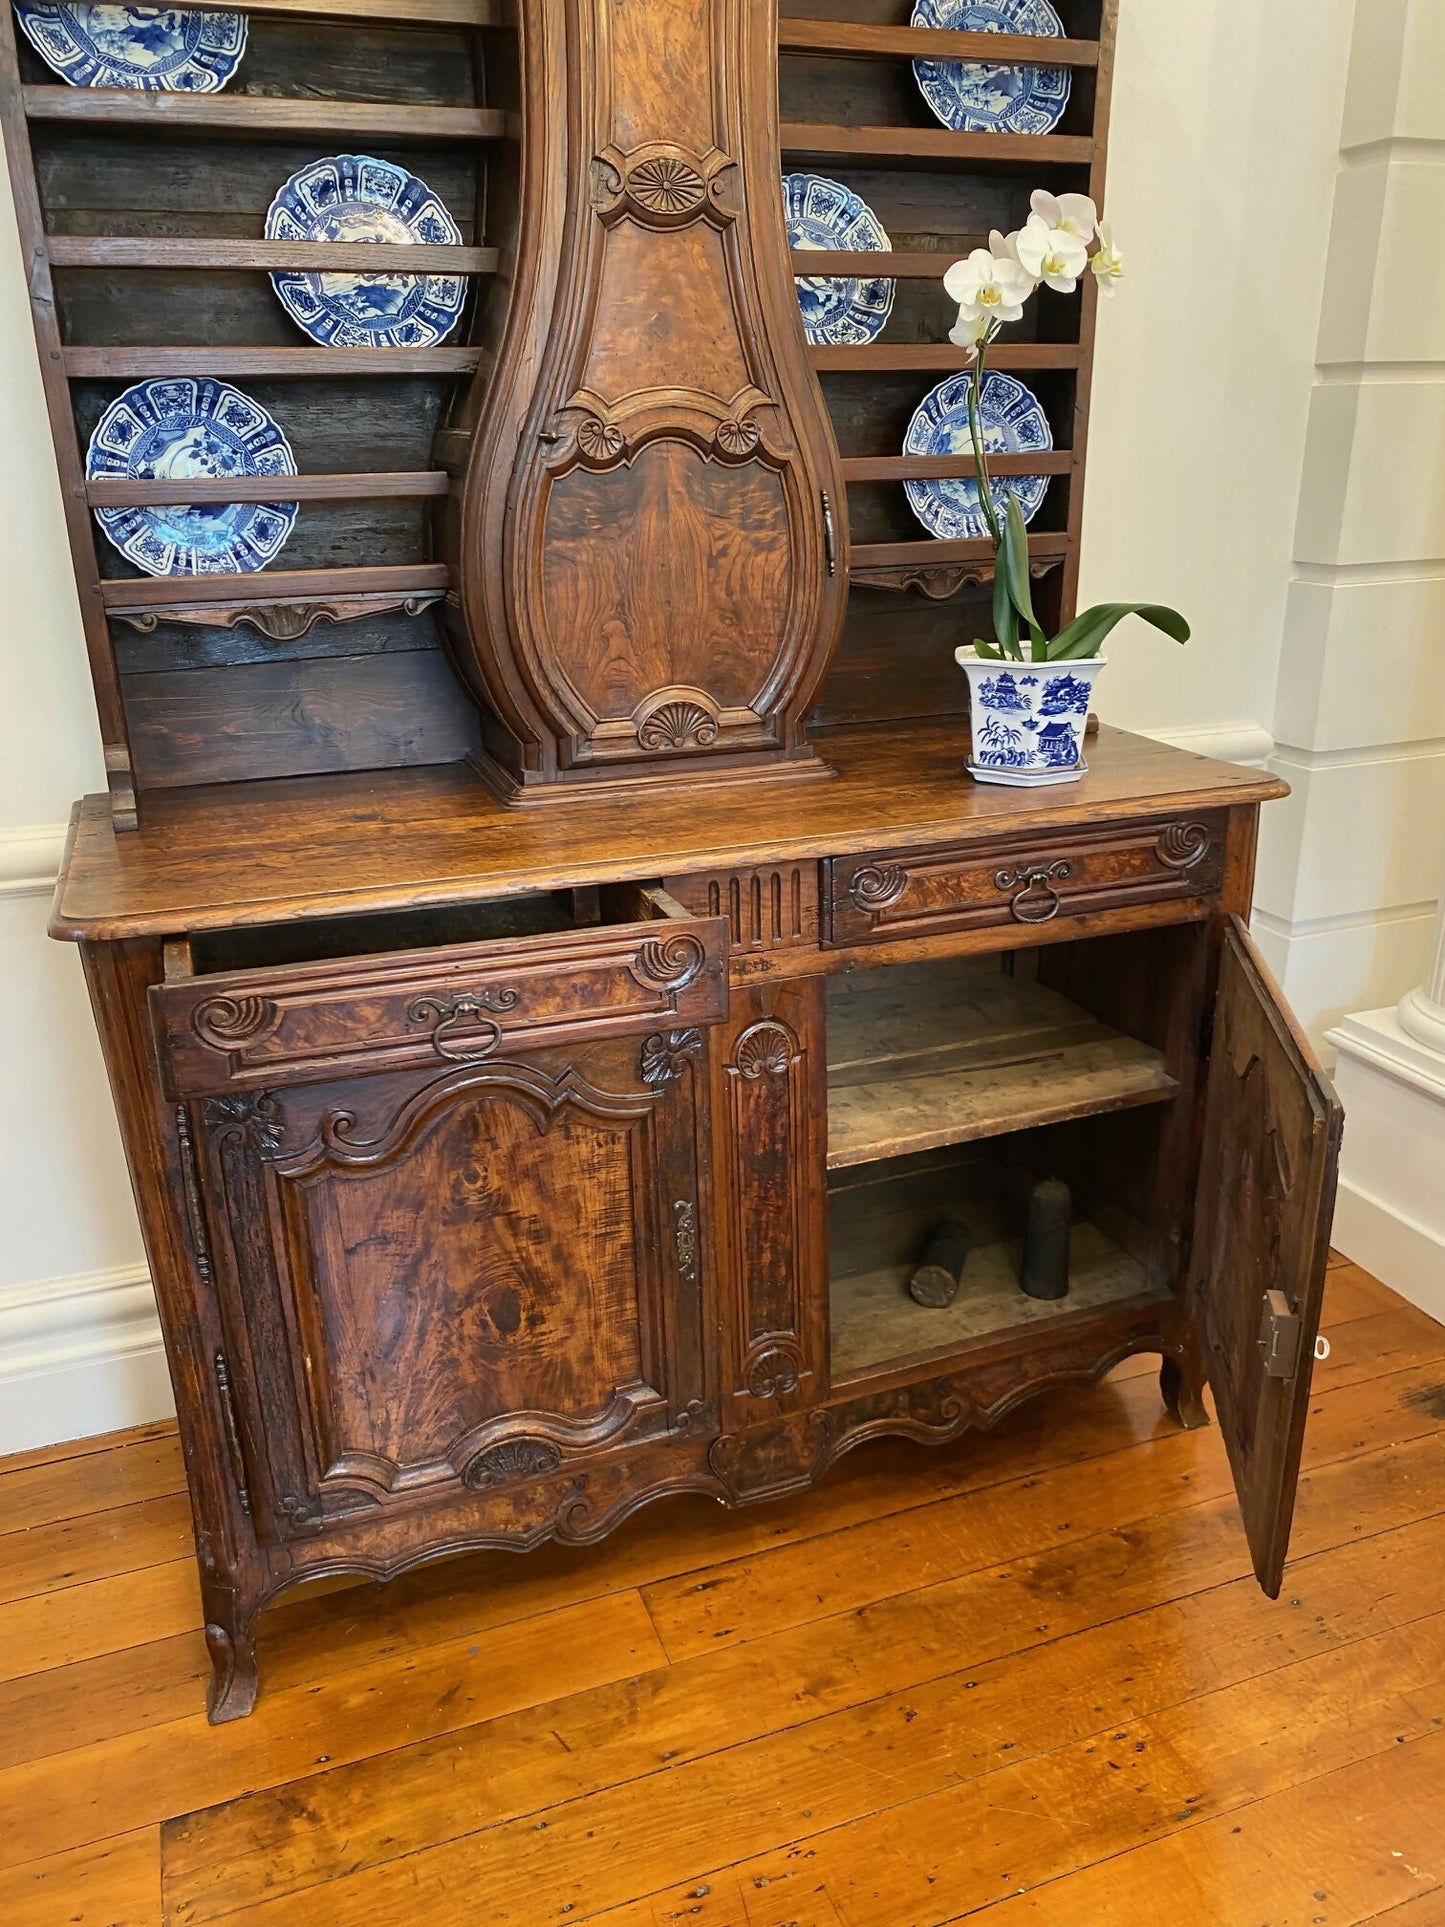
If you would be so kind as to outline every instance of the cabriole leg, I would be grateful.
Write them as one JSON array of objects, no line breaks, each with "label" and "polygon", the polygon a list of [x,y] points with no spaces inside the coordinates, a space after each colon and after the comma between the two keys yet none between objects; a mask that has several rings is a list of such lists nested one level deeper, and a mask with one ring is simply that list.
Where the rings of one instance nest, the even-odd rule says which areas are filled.
[{"label": "cabriole leg", "polygon": [[1166,1409],[1184,1429],[1195,1429],[1209,1424],[1209,1415],[1203,1401],[1204,1377],[1201,1364],[1191,1351],[1179,1356],[1166,1356],[1162,1359],[1160,1374],[1160,1391]]},{"label": "cabriole leg", "polygon": [[207,1590],[205,1597],[206,1618],[205,1637],[214,1673],[207,1693],[207,1712],[210,1723],[217,1724],[245,1717],[253,1710],[259,1689],[255,1643],[256,1605],[245,1606],[235,1593]]}]

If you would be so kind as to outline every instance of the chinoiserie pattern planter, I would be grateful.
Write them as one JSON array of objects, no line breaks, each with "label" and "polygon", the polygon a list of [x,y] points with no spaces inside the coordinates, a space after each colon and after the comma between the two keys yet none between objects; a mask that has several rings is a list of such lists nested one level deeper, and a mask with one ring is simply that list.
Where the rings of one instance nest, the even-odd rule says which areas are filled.
[{"label": "chinoiserie pattern planter", "polygon": [[999,661],[980,658],[971,645],[956,649],[956,658],[970,680],[973,752],[967,767],[977,781],[1014,786],[1038,786],[1076,781],[1086,770],[1082,749],[1093,684],[1106,662],[1103,657],[1052,663]]}]

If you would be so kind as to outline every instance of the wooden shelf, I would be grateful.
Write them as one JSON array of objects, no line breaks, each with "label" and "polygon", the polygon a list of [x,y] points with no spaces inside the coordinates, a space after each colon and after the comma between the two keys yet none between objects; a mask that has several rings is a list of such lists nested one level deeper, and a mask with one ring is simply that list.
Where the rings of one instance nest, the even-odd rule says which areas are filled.
[{"label": "wooden shelf", "polygon": [[179,608],[221,605],[244,606],[279,602],[296,603],[373,595],[427,594],[449,588],[449,570],[442,564],[237,573],[159,578],[108,578],[99,584],[107,613],[150,613]]},{"label": "wooden shelf", "polygon": [[[994,547],[990,540],[946,540],[922,537],[916,540],[873,544],[854,544],[851,553],[851,565],[854,571],[915,565],[946,564],[993,564]],[[1030,560],[1063,558],[1068,552],[1070,538],[1064,531],[1029,536]]]},{"label": "wooden shelf", "polygon": [[[970,453],[944,456],[903,456],[842,458],[839,464],[844,482],[900,481],[911,479],[948,479],[971,478],[975,473],[975,459]],[[1064,474],[1072,469],[1074,458],[1070,450],[1032,453],[994,454],[989,457],[992,473],[998,477]]]},{"label": "wooden shelf", "polygon": [[445,496],[450,486],[450,477],[443,471],[177,478],[162,480],[138,479],[95,479],[86,483],[86,499],[91,508],[116,508],[134,506],[178,506],[217,503],[330,501],[334,502]]},{"label": "wooden shelf", "polygon": [[51,234],[47,241],[50,263],[56,267],[222,270],[243,269],[357,273],[365,271],[441,275],[494,273],[500,256],[495,248],[417,244],[296,242],[272,240],[137,236],[125,237]]},{"label": "wooden shelf", "polygon": [[1091,40],[939,29],[882,26],[825,19],[780,19],[778,41],[780,51],[866,57],[884,55],[951,60],[981,61],[993,66],[1024,65],[1096,67],[1099,61],[1099,42]]},{"label": "wooden shelf", "polygon": [[1042,166],[1062,164],[1087,165],[1094,159],[1094,142],[1091,136],[1029,135],[958,132],[945,129],[886,126],[852,126],[791,122],[781,125],[781,150],[789,156],[925,163],[934,166],[950,163],[972,166],[990,162]]},{"label": "wooden shelf", "polygon": [[[354,21],[389,21],[418,25],[456,25],[470,28],[508,25],[508,0],[246,0],[245,11],[249,14],[332,20],[342,24]],[[198,10],[235,11],[235,0],[191,0]]]},{"label": "wooden shelf", "polygon": [[24,111],[31,120],[57,120],[134,128],[152,128],[161,133],[189,131],[241,134],[315,135],[454,142],[500,138],[507,130],[507,116],[499,110],[473,107],[449,107],[407,103],[345,101],[254,95],[188,94],[120,88],[80,88],[61,85],[36,85],[23,88]]},{"label": "wooden shelf", "polygon": [[298,378],[321,376],[362,377],[452,376],[473,374],[482,364],[484,351],[477,347],[441,347],[424,349],[287,347],[79,347],[67,347],[63,352],[65,372],[70,379],[116,379],[133,380],[190,376]]},{"label": "wooden shelf", "polygon": [[979,966],[952,960],[831,980],[828,1012],[828,1168],[842,1168],[1170,1099],[1179,1090],[1158,1050],[1108,1027],[1057,993],[1005,975],[991,958]]},{"label": "wooden shelf", "polygon": [[[808,349],[810,363],[817,372],[856,373],[962,371],[970,366],[964,350],[946,341],[939,343],[875,343],[864,346],[813,346]],[[1007,370],[1071,370],[1080,366],[1081,350],[1077,343],[996,342],[988,351],[988,367]]]}]

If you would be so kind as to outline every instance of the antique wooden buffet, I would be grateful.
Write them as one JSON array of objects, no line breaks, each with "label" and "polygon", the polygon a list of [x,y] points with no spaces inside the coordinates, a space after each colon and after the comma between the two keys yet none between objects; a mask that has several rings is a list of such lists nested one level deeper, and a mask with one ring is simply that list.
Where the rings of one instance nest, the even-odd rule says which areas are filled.
[{"label": "antique wooden buffet", "polygon": [[[965,777],[966,691],[951,655],[989,623],[987,545],[925,538],[904,505],[905,478],[972,472],[969,460],[897,454],[907,416],[938,375],[959,367],[941,270],[991,226],[1017,225],[1037,184],[1102,193],[1114,0],[1058,0],[1068,38],[1043,42],[910,28],[902,1],[648,0],[254,0],[246,59],[226,92],[195,96],[62,87],[0,31],[5,127],[111,788],[78,806],[52,927],[81,946],[140,1207],[182,1425],[219,1721],[251,1710],[258,1609],[301,1580],[348,1570],[383,1577],[451,1550],[597,1539],[648,1499],[691,1493],[735,1505],[804,1488],[854,1445],[889,1432],[940,1443],[1135,1351],[1160,1352],[1164,1402],[1190,1426],[1211,1386],[1261,1584],[1279,1590],[1299,1462],[1339,1139],[1338,1107],[1246,937],[1259,804],[1284,792],[1274,778],[1101,729],[1080,783],[1041,791],[976,786]],[[176,482],[86,482],[80,450],[104,406],[130,381],[211,375],[240,382],[285,422],[299,458],[299,521],[282,564],[258,574],[145,577],[95,537],[93,508],[176,501]],[[425,265],[470,278],[461,345],[372,350],[305,344],[270,295],[265,269],[380,260],[372,246],[260,240],[269,195],[299,162],[337,148],[413,164],[445,199],[464,237]],[[1036,595],[1054,620],[1075,600],[1095,294],[1042,297],[997,361],[1027,373],[1054,426],[1050,492],[1029,536]],[[830,264],[897,277],[894,316],[871,345],[808,348],[781,212],[779,171],[801,164],[866,190],[895,251]],[[983,52],[1068,66],[1070,107],[1048,136],[951,133],[929,120],[909,60]],[[1036,1301],[1017,1289],[1018,1237],[1030,1184],[1066,1178],[1076,1210],[1068,1297]],[[926,1309],[903,1289],[921,1242],[941,1218],[965,1221],[972,1247],[955,1303]],[[185,502],[247,499],[224,480],[187,484]]]}]

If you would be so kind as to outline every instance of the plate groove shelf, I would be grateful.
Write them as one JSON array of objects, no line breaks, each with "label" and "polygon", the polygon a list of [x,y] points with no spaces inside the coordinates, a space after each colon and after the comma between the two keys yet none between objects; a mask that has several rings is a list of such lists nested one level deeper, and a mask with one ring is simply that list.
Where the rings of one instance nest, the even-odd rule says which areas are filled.
[{"label": "plate groove shelf", "polygon": [[443,347],[419,349],[287,347],[75,347],[63,349],[65,372],[70,379],[144,379],[210,375],[219,377],[256,376],[286,379],[318,376],[365,377],[439,376],[472,375],[482,364],[485,352],[478,347]]},{"label": "plate groove shelf", "polygon": [[867,57],[882,55],[977,61],[995,65],[1038,65],[1092,68],[1099,64],[1099,42],[1090,40],[901,26],[884,26],[842,21],[785,18],[779,21],[778,45],[781,51]]},{"label": "plate groove shelf", "polygon": [[350,135],[418,141],[459,142],[500,138],[507,130],[507,116],[499,110],[473,107],[452,107],[396,102],[375,102],[218,94],[186,94],[123,88],[81,88],[58,85],[34,85],[23,88],[24,110],[29,120],[76,122],[154,129],[162,134],[193,130],[235,134]]},{"label": "plate groove shelf", "polygon": [[[949,342],[908,344],[872,344],[864,346],[819,345],[808,348],[810,363],[816,372],[851,373],[908,372],[962,372],[969,366],[966,351]],[[1081,364],[1081,349],[1077,343],[999,342],[989,347],[989,367],[1006,370],[1073,370]]]},{"label": "plate groove shelf", "polygon": [[500,256],[497,248],[397,243],[342,243],[135,236],[84,236],[51,234],[47,244],[51,264],[56,267],[218,270],[222,269],[416,273],[434,275],[495,273]]},{"label": "plate groove shelf", "polygon": [[178,478],[166,479],[95,479],[86,483],[86,500],[92,508],[150,507],[283,501],[355,501],[442,496],[447,493],[451,478],[443,471],[390,472]]},{"label": "plate groove shelf", "polygon": [[429,594],[449,588],[449,571],[441,563],[403,566],[357,567],[295,571],[268,571],[160,578],[107,578],[99,584],[107,613],[163,613],[169,609],[217,605],[248,606],[272,602],[294,603],[371,595]]},{"label": "plate groove shelf", "polygon": [[[975,476],[975,462],[971,453],[934,456],[906,455],[881,457],[842,458],[839,465],[844,481],[852,483],[898,481],[910,479],[965,479]],[[1067,474],[1072,470],[1075,461],[1071,450],[1054,450],[1031,453],[1002,453],[989,455],[990,468],[995,477]]]},{"label": "plate groove shelf", "polygon": [[885,126],[858,126],[788,122],[781,125],[780,142],[783,154],[892,162],[953,163],[975,166],[991,162],[1045,166],[1061,164],[1088,165],[1095,156],[1092,136],[1003,134],[950,131],[946,129]]}]

